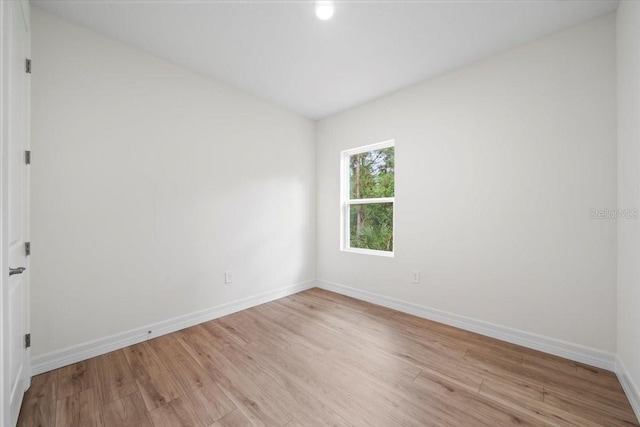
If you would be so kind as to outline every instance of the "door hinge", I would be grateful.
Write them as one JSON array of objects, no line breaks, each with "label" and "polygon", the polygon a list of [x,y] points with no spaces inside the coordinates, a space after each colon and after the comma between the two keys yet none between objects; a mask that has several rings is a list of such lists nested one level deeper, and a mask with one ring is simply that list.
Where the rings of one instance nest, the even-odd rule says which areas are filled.
[{"label": "door hinge", "polygon": [[29,333],[25,335],[25,348],[30,348],[31,344],[31,334]]},{"label": "door hinge", "polygon": [[29,150],[25,151],[25,162],[28,166],[29,165],[31,164],[31,152],[32,151]]},{"label": "door hinge", "polygon": [[25,69],[26,73],[30,74],[31,72],[31,59],[27,58],[25,62]]},{"label": "door hinge", "polygon": [[31,243],[29,242],[25,242],[25,255],[27,256],[31,255]]}]

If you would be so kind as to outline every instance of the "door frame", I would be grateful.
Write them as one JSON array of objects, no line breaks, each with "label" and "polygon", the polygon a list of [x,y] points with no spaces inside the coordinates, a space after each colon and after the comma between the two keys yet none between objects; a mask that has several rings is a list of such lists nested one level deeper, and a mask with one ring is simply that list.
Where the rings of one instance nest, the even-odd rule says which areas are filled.
[{"label": "door frame", "polygon": [[[8,134],[9,108],[7,96],[9,85],[10,55],[12,38],[10,32],[12,27],[11,7],[20,7],[27,31],[27,57],[30,57],[30,6],[28,0],[0,1],[0,54],[0,185],[0,415],[0,427],[10,427],[9,401],[10,395],[10,385],[6,377],[9,370],[9,361],[7,356],[8,316],[8,269],[8,224],[7,220],[8,210],[8,161],[9,141]],[[30,84],[27,78],[27,119],[27,147],[30,147]],[[27,349],[25,364],[26,373],[25,392],[30,384],[31,371],[30,352]],[[27,297],[26,312],[26,329],[30,330],[29,296],[30,292],[29,279],[28,274],[25,282],[27,286],[26,293]],[[27,173],[26,189],[27,197],[27,215],[29,215],[30,184],[29,177]],[[27,239],[30,232],[30,218],[27,218]],[[30,262],[27,256],[27,264]]]}]

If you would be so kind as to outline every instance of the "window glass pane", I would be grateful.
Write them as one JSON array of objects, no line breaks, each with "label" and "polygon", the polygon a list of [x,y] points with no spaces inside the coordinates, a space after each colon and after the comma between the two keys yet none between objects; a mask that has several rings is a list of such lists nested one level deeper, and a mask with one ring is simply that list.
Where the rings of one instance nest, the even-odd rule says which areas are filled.
[{"label": "window glass pane", "polygon": [[369,203],[365,204],[350,205],[350,247],[386,251],[393,251],[393,203]]},{"label": "window glass pane", "polygon": [[394,147],[371,151],[350,156],[349,159],[350,199],[378,198],[383,197],[394,197]]}]

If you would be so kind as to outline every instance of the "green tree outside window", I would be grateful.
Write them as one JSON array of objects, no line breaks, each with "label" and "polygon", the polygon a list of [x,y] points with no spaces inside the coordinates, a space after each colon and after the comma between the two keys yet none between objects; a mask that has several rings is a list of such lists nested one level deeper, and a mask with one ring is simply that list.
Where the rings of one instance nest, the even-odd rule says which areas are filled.
[{"label": "green tree outside window", "polygon": [[393,252],[393,233],[395,162],[394,146],[376,149],[355,154],[348,156],[349,178],[348,224],[349,230],[349,247],[357,248],[389,252]]}]

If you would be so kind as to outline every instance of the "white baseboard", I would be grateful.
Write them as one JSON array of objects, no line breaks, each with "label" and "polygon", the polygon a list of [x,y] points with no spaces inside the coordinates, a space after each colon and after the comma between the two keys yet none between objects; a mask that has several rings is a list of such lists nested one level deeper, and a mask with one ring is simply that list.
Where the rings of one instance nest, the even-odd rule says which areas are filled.
[{"label": "white baseboard", "polygon": [[633,380],[622,361],[619,357],[616,357],[616,374],[618,378],[638,420],[640,420],[640,387]]},{"label": "white baseboard", "polygon": [[479,320],[428,307],[396,299],[340,284],[317,280],[315,285],[320,288],[393,309],[427,319],[508,342],[562,357],[575,361],[608,370],[614,371],[616,366],[614,354],[577,344],[507,327],[489,322]]},{"label": "white baseboard", "polygon": [[132,345],[153,338],[167,334],[211,320],[297,293],[315,287],[315,282],[311,281],[282,288],[257,295],[223,304],[196,312],[159,322],[88,342],[76,345],[35,357],[31,361],[32,375],[36,375]]}]

